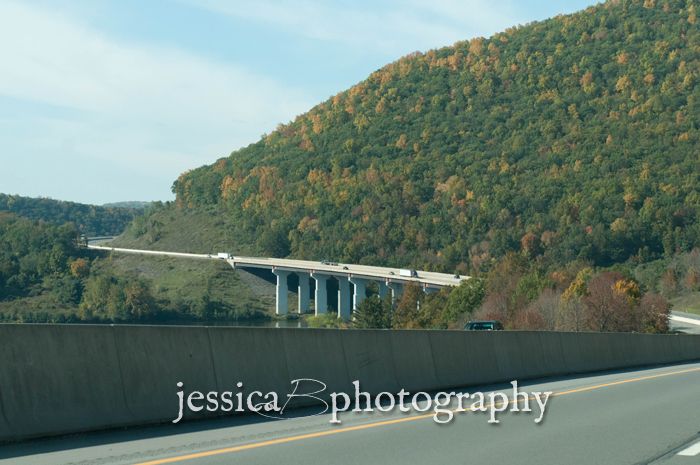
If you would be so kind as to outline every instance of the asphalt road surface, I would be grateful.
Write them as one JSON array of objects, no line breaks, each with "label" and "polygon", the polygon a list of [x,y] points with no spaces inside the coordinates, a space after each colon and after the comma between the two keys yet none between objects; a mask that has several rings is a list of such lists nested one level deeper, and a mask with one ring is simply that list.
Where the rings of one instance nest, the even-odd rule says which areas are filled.
[{"label": "asphalt road surface", "polygon": [[[281,421],[264,421],[254,417],[231,418],[95,433],[11,444],[0,447],[0,465],[126,464],[157,465],[172,463],[189,465],[232,464],[446,464],[656,464],[683,465],[700,464],[700,363],[695,363],[521,383],[521,391],[553,391],[543,423],[535,424],[533,415],[521,413],[503,413],[499,425],[487,424],[488,414],[471,412],[458,413],[449,425],[437,425],[430,413],[345,414],[342,425],[329,425],[330,415],[300,416]],[[510,392],[505,385],[470,388],[467,392],[498,390]],[[295,415],[309,414],[308,410]]]},{"label": "asphalt road surface", "polygon": [[700,334],[700,315],[676,311],[673,311],[670,318],[669,323],[670,329],[690,334]]}]

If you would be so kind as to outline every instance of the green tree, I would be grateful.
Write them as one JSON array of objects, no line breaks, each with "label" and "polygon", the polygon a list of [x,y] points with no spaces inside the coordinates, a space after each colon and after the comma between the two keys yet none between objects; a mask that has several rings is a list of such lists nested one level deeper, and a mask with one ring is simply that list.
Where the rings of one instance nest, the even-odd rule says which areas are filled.
[{"label": "green tree", "polygon": [[133,319],[138,320],[144,319],[154,315],[156,308],[156,304],[149,287],[143,282],[139,280],[135,280],[128,283],[124,286],[124,300],[123,305],[129,320]]},{"label": "green tree", "polygon": [[484,280],[477,278],[473,278],[464,281],[458,286],[452,289],[449,294],[442,316],[443,323],[448,324],[462,319],[467,315],[471,315],[481,304],[485,296],[485,289]]},{"label": "green tree", "polygon": [[353,327],[357,328],[368,329],[374,328],[379,329],[392,328],[392,309],[391,300],[387,298],[382,299],[375,295],[364,300],[358,307],[354,314]]},{"label": "green tree", "polygon": [[392,319],[392,327],[402,329],[419,328],[423,328],[431,323],[425,319],[425,315],[421,310],[421,304],[425,298],[425,294],[420,286],[414,283],[407,283],[404,287],[401,297],[397,302]]}]

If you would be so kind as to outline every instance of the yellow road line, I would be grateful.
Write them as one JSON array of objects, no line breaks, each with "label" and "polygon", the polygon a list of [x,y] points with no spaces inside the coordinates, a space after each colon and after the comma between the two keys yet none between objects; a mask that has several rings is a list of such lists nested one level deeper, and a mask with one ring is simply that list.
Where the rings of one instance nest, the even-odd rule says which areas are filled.
[{"label": "yellow road line", "polygon": [[[139,463],[134,465],[160,465],[174,463],[183,461],[248,450],[309,439],[335,435],[343,433],[420,420],[434,417],[434,412],[428,414],[418,415],[403,418],[381,421],[348,427],[281,438],[236,446],[217,449]],[[700,367],[633,378],[553,393],[552,396],[561,396],[590,391],[630,383],[699,371]],[[465,411],[456,408],[453,412]],[[493,404],[486,404],[487,409]],[[535,399],[531,396],[529,400]]]},{"label": "yellow road line", "polygon": [[582,392],[613,386],[652,379],[675,375],[683,374],[691,372],[700,371],[700,368],[692,368],[689,369],[672,372],[663,373],[641,377],[633,378],[592,386],[554,393],[553,396],[559,396]]}]

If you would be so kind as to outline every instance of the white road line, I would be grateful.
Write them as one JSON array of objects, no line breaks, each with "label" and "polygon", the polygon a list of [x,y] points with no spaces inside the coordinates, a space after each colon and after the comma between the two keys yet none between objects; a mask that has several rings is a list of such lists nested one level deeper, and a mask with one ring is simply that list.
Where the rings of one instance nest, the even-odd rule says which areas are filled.
[{"label": "white road line", "polygon": [[672,315],[671,314],[670,319],[674,321],[700,326],[700,319],[695,319],[678,316]]},{"label": "white road line", "polygon": [[687,456],[692,457],[697,455],[700,454],[700,442],[698,442],[693,445],[685,449],[678,453],[676,454],[679,456]]}]

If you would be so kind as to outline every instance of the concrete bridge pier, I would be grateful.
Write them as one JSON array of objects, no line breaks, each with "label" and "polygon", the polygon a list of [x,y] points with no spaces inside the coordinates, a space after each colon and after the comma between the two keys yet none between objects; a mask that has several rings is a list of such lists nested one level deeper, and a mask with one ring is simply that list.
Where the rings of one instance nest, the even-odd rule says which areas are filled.
[{"label": "concrete bridge pier", "polygon": [[354,277],[350,277],[349,282],[353,284],[354,289],[353,298],[353,304],[352,308],[355,312],[366,296],[366,292],[367,280],[365,279]]},{"label": "concrete bridge pier", "polygon": [[310,278],[308,273],[297,272],[298,278],[298,304],[297,308],[299,314],[304,314],[309,310],[310,298],[310,287],[309,278]]},{"label": "concrete bridge pier", "polygon": [[286,315],[288,312],[288,290],[287,279],[290,271],[288,271],[273,269],[272,272],[277,278],[276,295],[276,315]]},{"label": "concrete bridge pier", "polygon": [[327,289],[326,287],[329,276],[316,273],[311,273],[311,277],[315,280],[315,294],[314,298],[315,302],[315,315],[318,316],[327,313],[328,309],[327,296]]},{"label": "concrete bridge pier", "polygon": [[389,289],[386,283],[382,281],[378,283],[378,294],[380,298],[381,299],[385,299],[384,298],[387,294]]},{"label": "concrete bridge pier", "polygon": [[400,283],[394,282],[390,282],[386,284],[391,291],[392,293],[391,301],[392,299],[392,304],[393,304],[401,297],[403,290],[403,285]]},{"label": "concrete bridge pier", "polygon": [[344,320],[350,320],[352,312],[352,308],[350,290],[350,283],[348,277],[337,277],[338,283],[338,317]]},{"label": "concrete bridge pier", "polygon": [[439,291],[439,289],[434,287],[429,287],[431,286],[424,285],[423,288],[424,293],[427,294],[431,294]]}]

